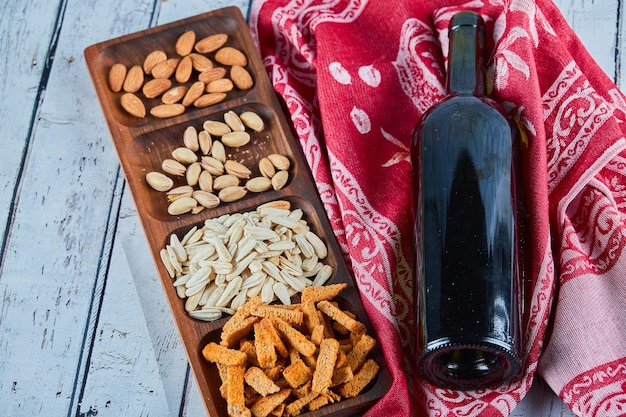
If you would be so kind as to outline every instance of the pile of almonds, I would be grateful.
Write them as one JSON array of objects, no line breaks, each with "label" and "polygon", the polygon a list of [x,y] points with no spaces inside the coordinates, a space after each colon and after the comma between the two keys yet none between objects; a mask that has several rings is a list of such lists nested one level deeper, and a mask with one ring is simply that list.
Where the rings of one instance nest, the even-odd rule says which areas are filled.
[{"label": "pile of almonds", "polygon": [[[280,190],[288,183],[291,161],[285,155],[274,153],[261,158],[258,164],[259,176],[253,176],[253,171],[242,163],[230,158],[225,148],[237,148],[250,142],[251,136],[248,130],[259,133],[264,130],[265,124],[262,118],[254,111],[245,111],[238,115],[233,111],[227,111],[223,117],[224,121],[208,120],[203,123],[203,129],[199,131],[193,126],[188,126],[183,133],[183,145],[174,149],[171,153],[171,157],[162,161],[161,168],[165,173],[154,171],[146,174],[146,182],[155,190],[165,192],[169,203],[168,214],[179,215],[187,213],[197,214],[205,208],[215,208],[223,202],[232,202],[241,199],[249,192],[263,192],[271,189]],[[172,177],[184,178],[186,184],[175,187]]]},{"label": "pile of almonds", "polygon": [[194,30],[188,30],[179,37],[175,45],[176,57],[170,57],[162,50],[154,50],[145,57],[143,64],[135,64],[130,67],[118,62],[110,68],[108,76],[109,87],[114,93],[122,92],[120,103],[123,109],[134,117],[142,118],[146,116],[146,105],[141,98],[150,99],[161,98],[161,103],[152,107],[149,111],[152,116],[159,118],[167,118],[180,115],[191,106],[198,108],[206,107],[223,101],[229,92],[235,89],[248,90],[253,86],[253,78],[246,68],[248,61],[246,55],[238,49],[225,45],[229,35],[221,33],[211,35],[197,41]]},{"label": "pile of almonds", "polygon": [[226,214],[217,218],[206,220],[201,228],[195,226],[180,238],[175,234],[170,235],[169,243],[160,252],[160,257],[170,276],[180,298],[185,299],[185,309],[191,317],[206,321],[218,320],[224,314],[232,314],[251,297],[258,295],[263,302],[268,304],[276,300],[286,305],[291,304],[290,298],[307,287],[324,285],[333,273],[333,267],[322,262],[328,255],[327,247],[321,238],[311,230],[301,209],[292,209],[290,202],[285,200],[276,200],[258,206],[256,210],[244,213]]}]

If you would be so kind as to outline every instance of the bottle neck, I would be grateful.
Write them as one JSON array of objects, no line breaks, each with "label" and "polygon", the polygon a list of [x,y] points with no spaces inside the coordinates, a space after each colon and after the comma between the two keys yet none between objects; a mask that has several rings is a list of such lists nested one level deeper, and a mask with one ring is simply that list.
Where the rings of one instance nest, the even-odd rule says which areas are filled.
[{"label": "bottle neck", "polygon": [[485,31],[483,22],[479,15],[471,12],[463,12],[454,16],[449,26],[449,44],[447,90],[449,94],[485,96],[484,50]]}]

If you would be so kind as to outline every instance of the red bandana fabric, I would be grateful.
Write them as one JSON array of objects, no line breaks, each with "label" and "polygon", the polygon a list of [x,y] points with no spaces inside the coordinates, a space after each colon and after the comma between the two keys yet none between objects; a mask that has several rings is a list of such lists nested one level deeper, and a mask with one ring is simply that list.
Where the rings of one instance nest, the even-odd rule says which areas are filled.
[{"label": "red bandana fabric", "polygon": [[[337,237],[350,264],[394,380],[390,390],[367,415],[383,411],[388,416],[508,416],[528,391],[537,372],[578,416],[622,416],[626,407],[626,180],[625,97],[593,61],[551,0],[475,0],[470,2],[423,0],[254,0],[248,20],[276,92],[284,99]],[[448,21],[459,10],[477,10],[486,21],[493,79],[493,97],[502,102],[524,131],[524,183],[533,236],[526,249],[532,255],[526,272],[523,359],[524,373],[499,389],[467,392],[441,389],[423,382],[416,372],[412,222],[412,191],[409,149],[412,131],[419,117],[444,95]]]}]

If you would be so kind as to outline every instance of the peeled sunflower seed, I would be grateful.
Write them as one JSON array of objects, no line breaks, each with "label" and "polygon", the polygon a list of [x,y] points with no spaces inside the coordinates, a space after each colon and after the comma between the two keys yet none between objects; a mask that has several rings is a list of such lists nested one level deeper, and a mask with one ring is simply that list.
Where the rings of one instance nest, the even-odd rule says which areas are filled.
[{"label": "peeled sunflower seed", "polygon": [[146,176],[146,180],[149,185],[154,189],[162,192],[170,190],[173,186],[174,183],[172,179],[161,173],[157,172],[149,172]]}]

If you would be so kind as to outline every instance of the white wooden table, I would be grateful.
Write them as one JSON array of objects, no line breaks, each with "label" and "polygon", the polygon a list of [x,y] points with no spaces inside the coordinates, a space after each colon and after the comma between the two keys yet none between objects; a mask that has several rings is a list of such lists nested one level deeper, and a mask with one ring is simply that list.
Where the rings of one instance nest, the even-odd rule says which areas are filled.
[{"label": "white wooden table", "polygon": [[[0,116],[0,416],[201,416],[206,414],[191,375],[122,174],[83,59],[83,49],[93,43],[229,5],[237,5],[247,16],[249,0],[127,0],[118,2],[87,0],[6,0],[0,3],[0,85],[2,89]],[[622,78],[622,64],[623,3],[618,0],[559,0],[558,5],[603,69],[619,83]],[[544,383],[538,380],[528,397],[515,409],[513,416],[573,416]]]}]

